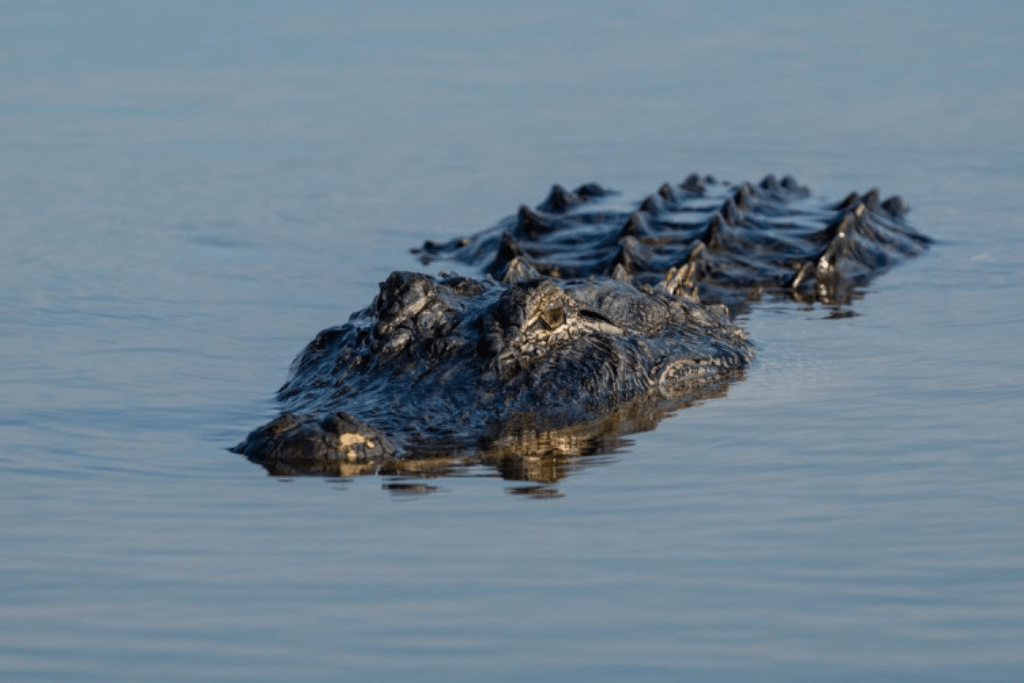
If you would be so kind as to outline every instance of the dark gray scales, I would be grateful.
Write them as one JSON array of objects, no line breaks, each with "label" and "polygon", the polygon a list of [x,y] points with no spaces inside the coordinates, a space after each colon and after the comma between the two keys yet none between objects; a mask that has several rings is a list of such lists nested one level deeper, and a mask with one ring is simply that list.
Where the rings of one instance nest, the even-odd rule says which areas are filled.
[{"label": "dark gray scales", "polygon": [[284,413],[233,448],[276,474],[347,475],[399,470],[408,462],[485,462],[525,477],[533,455],[577,456],[615,449],[621,435],[651,428],[666,414],[724,391],[729,382],[741,377],[753,356],[753,345],[728,316],[766,294],[836,305],[848,302],[870,278],[926,248],[930,241],[905,223],[907,207],[897,196],[882,201],[875,190],[831,203],[818,202],[792,178],[734,185],[695,175],[629,206],[616,201],[613,192],[591,183],[569,193],[557,185],[536,209],[524,207],[489,230],[441,244],[429,242],[416,251],[425,264],[443,258],[471,265],[483,272],[484,279],[396,271],[382,284],[375,300],[344,324],[322,331],[293,363],[290,376],[278,395]]},{"label": "dark gray scales", "polygon": [[531,272],[565,279],[601,275],[652,285],[663,283],[670,292],[710,303],[724,303],[734,311],[765,294],[830,304],[848,303],[855,291],[876,275],[924,250],[931,241],[906,224],[907,205],[897,196],[882,200],[877,190],[851,194],[838,202],[820,202],[790,176],[779,180],[770,174],[757,184],[720,182],[709,176],[692,175],[679,185],[662,184],[658,191],[624,210],[606,206],[613,193],[591,183],[571,192],[554,185],[548,198],[534,209],[525,207],[488,230],[444,243],[428,242],[416,251],[425,265],[442,258],[468,264],[499,280]]},{"label": "dark gray scales", "polygon": [[660,411],[712,389],[743,369],[754,353],[746,335],[729,321],[725,307],[701,305],[653,288],[635,286],[606,278],[566,281],[544,276],[513,283],[397,272],[385,281],[371,306],[353,315],[347,324],[322,331],[296,360],[278,396],[287,415],[254,433],[235,449],[276,472],[339,474],[396,456],[421,457],[476,453],[517,433],[545,432],[614,419],[630,421],[628,411]]}]

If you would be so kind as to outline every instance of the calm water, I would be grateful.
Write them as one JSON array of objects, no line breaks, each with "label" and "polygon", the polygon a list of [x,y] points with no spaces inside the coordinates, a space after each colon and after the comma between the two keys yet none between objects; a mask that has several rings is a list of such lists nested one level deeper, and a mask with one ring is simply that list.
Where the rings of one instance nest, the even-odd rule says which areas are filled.
[{"label": "calm water", "polygon": [[[5,681],[553,680],[834,681],[1018,681],[1024,679],[1024,255],[1024,123],[1024,14],[1015,3],[752,3],[390,3],[268,2],[86,3],[53,1],[0,4],[0,636],[0,677]],[[293,357],[316,332],[366,305],[390,270],[419,267],[407,250],[423,241],[475,231],[544,196],[550,184],[596,180],[637,196],[693,170],[738,181],[789,172],[824,197],[877,187],[908,199],[914,225],[939,241],[926,255],[879,278],[847,318],[792,303],[761,303],[742,321],[759,347],[758,363],[726,396],[686,410],[555,484],[542,499],[482,468],[441,480],[278,480],[225,449],[275,413],[272,397]]]}]

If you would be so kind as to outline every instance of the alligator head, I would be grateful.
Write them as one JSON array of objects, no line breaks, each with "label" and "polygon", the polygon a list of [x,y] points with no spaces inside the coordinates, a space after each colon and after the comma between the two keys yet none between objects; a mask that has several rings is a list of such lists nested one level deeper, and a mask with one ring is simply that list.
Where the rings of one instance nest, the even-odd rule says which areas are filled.
[{"label": "alligator head", "polygon": [[612,279],[564,281],[548,277],[509,277],[509,282],[395,272],[382,285],[374,302],[344,325],[321,332],[293,363],[290,377],[278,394],[287,413],[250,434],[235,450],[275,471],[298,471],[335,474],[398,456],[477,450],[523,430],[554,430],[601,420],[638,401],[681,401],[733,376],[751,360],[753,349],[745,334],[729,321],[725,307],[707,307],[649,287],[638,287]]}]

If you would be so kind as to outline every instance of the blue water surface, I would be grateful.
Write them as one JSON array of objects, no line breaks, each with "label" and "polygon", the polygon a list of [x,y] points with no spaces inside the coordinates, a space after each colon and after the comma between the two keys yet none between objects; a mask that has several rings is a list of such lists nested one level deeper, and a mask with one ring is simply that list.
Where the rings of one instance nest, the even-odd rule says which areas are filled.
[{"label": "blue water surface", "polygon": [[[1019,681],[1024,679],[1024,326],[1024,124],[1024,12],[1017,3],[481,2],[18,2],[0,7],[0,538],[0,679],[5,681],[556,680],[622,681]],[[877,187],[907,199],[915,227],[938,240],[929,253],[878,278],[842,318],[822,306],[762,301],[740,320],[758,346],[758,362],[726,395],[686,409],[547,485],[504,480],[484,466],[443,478],[278,479],[226,449],[277,412],[272,398],[292,359],[313,335],[368,304],[391,270],[420,268],[409,248],[487,227],[525,203],[541,202],[551,184],[598,181],[638,198],[695,170],[738,181],[790,173],[825,198]]]}]

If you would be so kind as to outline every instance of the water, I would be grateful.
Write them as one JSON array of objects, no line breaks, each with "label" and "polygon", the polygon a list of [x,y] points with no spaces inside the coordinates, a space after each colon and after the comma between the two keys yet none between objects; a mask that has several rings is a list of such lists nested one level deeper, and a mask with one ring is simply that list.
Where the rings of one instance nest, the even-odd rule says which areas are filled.
[{"label": "water", "polygon": [[[331,3],[54,3],[5,2],[0,17],[0,502],[0,676],[4,681],[524,679],[767,681],[1018,681],[1024,674],[1024,428],[1024,366],[1016,343],[1024,333],[1022,76],[1024,13],[1012,3],[849,3],[589,4]],[[441,479],[278,480],[225,449],[275,413],[272,397],[294,355],[316,332],[366,305],[390,270],[418,267],[408,249],[423,241],[473,232],[544,196],[550,184],[598,181],[637,197],[693,170],[737,181],[790,172],[826,198],[876,186],[909,200],[914,225],[939,241],[928,253],[875,281],[851,318],[831,319],[824,308],[764,302],[741,321],[759,347],[757,364],[727,395],[683,411],[536,495],[484,468]]]}]

